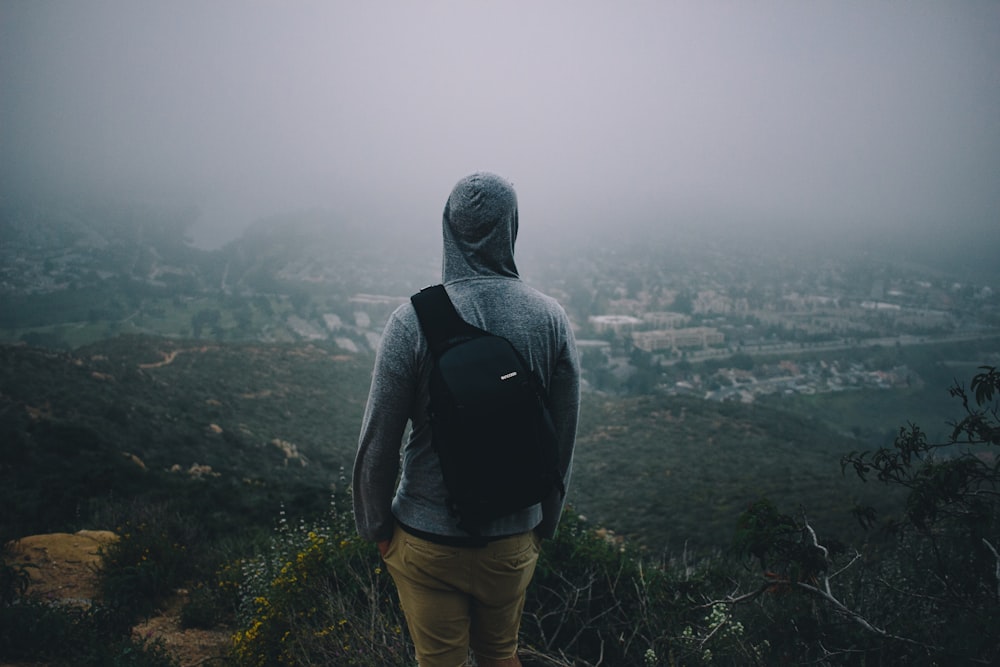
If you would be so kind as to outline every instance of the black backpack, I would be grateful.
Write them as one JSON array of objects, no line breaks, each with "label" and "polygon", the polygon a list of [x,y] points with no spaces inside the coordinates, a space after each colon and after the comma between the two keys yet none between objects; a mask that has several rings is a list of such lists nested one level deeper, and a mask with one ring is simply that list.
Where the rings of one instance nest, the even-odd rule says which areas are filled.
[{"label": "black backpack", "polygon": [[423,289],[411,298],[434,359],[430,382],[430,419],[433,445],[439,457],[451,512],[458,518],[458,527],[477,536],[485,523],[534,505],[547,497],[555,489],[565,493],[559,468],[557,441],[546,392],[539,378],[508,340],[467,323],[459,316],[442,284]]}]

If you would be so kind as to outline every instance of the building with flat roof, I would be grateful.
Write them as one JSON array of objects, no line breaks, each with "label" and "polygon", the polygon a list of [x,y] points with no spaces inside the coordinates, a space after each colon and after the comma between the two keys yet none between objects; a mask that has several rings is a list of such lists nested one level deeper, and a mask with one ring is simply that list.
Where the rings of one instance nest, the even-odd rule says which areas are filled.
[{"label": "building with flat roof", "polygon": [[642,315],[644,323],[661,329],[666,328],[674,328],[685,325],[690,319],[690,316],[682,313],[665,311],[663,312],[649,312]]},{"label": "building with flat roof", "polygon": [[352,303],[362,305],[386,305],[395,307],[407,301],[408,297],[393,296],[385,295],[358,293],[348,299]]},{"label": "building with flat roof", "polygon": [[608,331],[613,331],[618,334],[630,331],[643,324],[643,320],[632,316],[624,315],[598,315],[588,317],[596,332],[601,333]]},{"label": "building with flat roof", "polygon": [[632,333],[632,341],[636,348],[649,352],[668,349],[693,348],[706,348],[711,346],[725,344],[725,335],[714,328],[708,327],[694,327],[688,328],[636,332]]}]

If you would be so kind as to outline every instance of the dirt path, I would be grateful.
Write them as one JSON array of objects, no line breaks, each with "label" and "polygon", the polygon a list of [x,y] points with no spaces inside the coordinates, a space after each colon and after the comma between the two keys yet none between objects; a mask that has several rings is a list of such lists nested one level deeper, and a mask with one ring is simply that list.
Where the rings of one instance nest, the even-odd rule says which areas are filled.
[{"label": "dirt path", "polygon": [[192,667],[221,661],[231,643],[231,633],[220,630],[208,630],[192,628],[180,628],[180,613],[186,601],[186,592],[181,592],[168,602],[164,612],[133,628],[134,635],[145,638],[158,638],[162,640],[166,649],[177,659],[181,667]]},{"label": "dirt path", "polygon": [[139,364],[139,368],[146,369],[160,368],[172,364],[176,359],[179,354],[195,352],[198,353],[205,353],[214,348],[205,345],[196,348],[176,349],[166,352],[159,352],[162,358],[159,362],[154,362]]},{"label": "dirt path", "polygon": [[146,369],[159,368],[173,363],[180,351],[181,350],[172,350],[166,353],[160,353],[163,357],[162,361],[149,363],[139,364],[139,368]]},{"label": "dirt path", "polygon": [[[11,550],[12,562],[26,565],[31,581],[28,593],[45,599],[66,604],[88,605],[99,596],[96,577],[100,547],[116,539],[114,533],[107,531],[84,531],[72,534],[59,533],[26,537],[16,542]],[[169,601],[163,613],[136,626],[133,631],[137,636],[149,639],[160,639],[182,667],[192,667],[211,663],[224,655],[230,643],[230,633],[219,630],[184,629],[180,627],[180,612],[186,600],[186,591],[178,591],[177,595]],[[1,663],[0,667],[25,667]]]}]

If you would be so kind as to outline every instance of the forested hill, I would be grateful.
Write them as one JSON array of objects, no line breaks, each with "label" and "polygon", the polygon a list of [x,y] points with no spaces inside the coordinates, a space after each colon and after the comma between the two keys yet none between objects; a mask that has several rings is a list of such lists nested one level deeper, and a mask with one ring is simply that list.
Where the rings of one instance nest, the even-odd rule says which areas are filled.
[{"label": "forested hill", "polygon": [[[167,501],[217,526],[270,525],[281,508],[300,515],[322,511],[329,501],[331,486],[348,484],[372,361],[370,355],[343,355],[336,347],[311,344],[210,343],[128,335],[66,352],[21,346],[0,346],[0,428],[5,436],[0,461],[0,509],[5,537],[78,526],[121,500]],[[807,505],[820,525],[848,529],[851,498],[865,487],[840,476],[839,456],[851,449],[851,442],[813,421],[762,407],[715,403],[681,397],[612,397],[587,394],[584,401],[576,466],[569,499],[576,512],[654,549],[677,546],[725,547],[740,511],[762,494],[787,506]]]}]

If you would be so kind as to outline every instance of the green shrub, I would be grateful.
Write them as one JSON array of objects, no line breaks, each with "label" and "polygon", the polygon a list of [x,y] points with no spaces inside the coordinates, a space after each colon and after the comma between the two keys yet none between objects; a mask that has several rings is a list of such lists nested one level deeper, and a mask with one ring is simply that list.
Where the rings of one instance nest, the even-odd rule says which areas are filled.
[{"label": "green shrub", "polygon": [[293,527],[282,518],[269,550],[246,563],[240,595],[239,628],[233,639],[234,658],[238,664],[255,666],[331,664],[387,667],[407,664],[410,653],[404,638],[404,623],[392,581],[383,568],[374,545],[357,538],[350,515],[334,511],[327,521],[312,525],[300,524]]},{"label": "green shrub", "polygon": [[[708,589],[729,587],[718,557],[692,562],[665,561],[653,564],[637,551],[618,542],[567,511],[556,539],[546,541],[528,594],[520,639],[523,655],[538,664],[668,665],[682,659],[683,664],[724,664],[728,654],[731,664],[746,664],[746,658],[761,652],[744,640],[742,629],[729,612],[721,623],[713,617],[720,609],[705,607]],[[358,539],[349,513],[333,513],[325,523],[293,526],[282,520],[269,550],[246,563],[233,656],[239,665],[295,665],[320,664],[388,666],[412,664],[412,655],[393,583],[382,567],[375,546]],[[723,658],[714,661],[707,649],[716,650]]]},{"label": "green shrub", "polygon": [[101,564],[98,572],[103,602],[136,620],[150,615],[194,573],[192,561],[189,556],[184,520],[160,507],[144,507],[136,511],[116,527],[117,540],[101,548]]},{"label": "green shrub", "polygon": [[0,662],[6,661],[43,662],[51,666],[98,667],[176,667],[177,663],[166,650],[162,641],[134,637],[131,633],[131,623],[116,610],[100,605],[84,608],[58,605],[24,596],[13,603],[0,605]]},{"label": "green shrub", "polygon": [[224,606],[215,590],[212,586],[199,582],[190,592],[186,602],[181,609],[180,624],[181,628],[190,628],[211,629],[220,624],[224,619]]},{"label": "green shrub", "polygon": [[994,396],[1000,395],[1000,373],[990,366],[972,378],[969,392],[957,384],[950,392],[961,401],[966,416],[954,424],[949,440],[935,444],[915,424],[901,429],[892,447],[847,455],[841,463],[864,480],[873,478],[890,489],[901,489],[907,498],[901,515],[882,521],[873,507],[858,508],[857,516],[868,529],[879,528],[863,548],[849,548],[818,534],[806,515],[787,516],[765,501],[754,504],[741,518],[738,545],[759,563],[762,571],[754,589],[725,598],[729,603],[753,601],[760,635],[766,636],[776,657],[785,661],[806,660],[822,663],[852,661],[871,664],[996,664],[1000,657],[1000,406]]},{"label": "green shrub", "polygon": [[571,664],[592,665],[600,664],[657,666],[679,664],[752,664],[766,647],[753,647],[744,637],[742,626],[727,607],[709,603],[713,591],[724,591],[731,585],[724,562],[718,555],[655,560],[602,529],[594,529],[569,509],[565,512],[555,539],[544,542],[534,581],[529,587],[521,633],[522,652],[543,661],[572,658]]},{"label": "green shrub", "polygon": [[181,611],[180,624],[182,628],[192,628],[211,629],[221,625],[231,626],[235,621],[240,602],[239,598],[243,564],[241,560],[223,564],[207,582],[197,582],[190,591],[188,598]]},{"label": "green shrub", "polygon": [[7,563],[7,555],[0,546],[0,605],[7,606],[22,597],[26,592],[30,583],[30,577],[25,565]]}]

